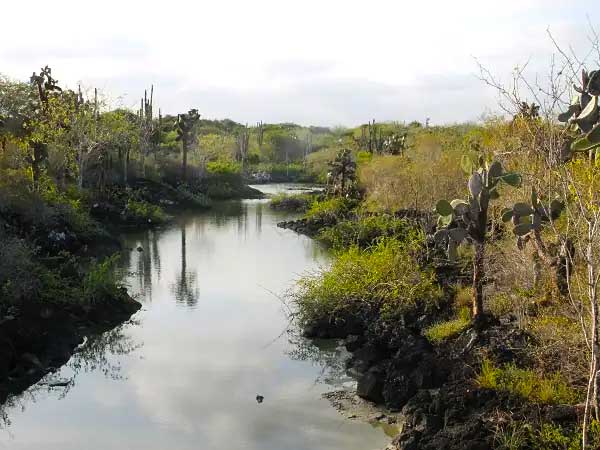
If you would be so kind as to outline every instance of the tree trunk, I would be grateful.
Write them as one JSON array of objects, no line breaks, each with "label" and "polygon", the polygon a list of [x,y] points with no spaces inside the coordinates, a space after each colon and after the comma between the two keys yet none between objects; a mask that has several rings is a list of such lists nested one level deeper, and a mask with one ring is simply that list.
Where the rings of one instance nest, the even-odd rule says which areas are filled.
[{"label": "tree trunk", "polygon": [[473,319],[475,321],[479,320],[484,315],[483,302],[483,294],[485,247],[485,242],[475,242],[475,254],[473,264],[473,281],[472,285],[473,293],[473,303],[472,307]]},{"label": "tree trunk", "polygon": [[596,420],[600,419],[600,415],[598,403],[598,383],[599,355],[600,349],[598,331],[598,311],[596,281],[596,274],[594,262],[593,239],[593,229],[592,224],[588,224],[589,228],[587,245],[586,250],[588,285],[588,298],[590,303],[591,315],[591,346],[590,367],[584,414],[583,432],[582,445],[584,450],[587,446],[587,433],[593,410],[593,416]]}]

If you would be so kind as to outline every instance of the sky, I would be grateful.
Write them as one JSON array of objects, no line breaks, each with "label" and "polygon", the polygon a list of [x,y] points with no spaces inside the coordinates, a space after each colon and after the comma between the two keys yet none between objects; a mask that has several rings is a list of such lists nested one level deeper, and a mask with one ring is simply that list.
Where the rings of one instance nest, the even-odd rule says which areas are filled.
[{"label": "sky", "polygon": [[293,122],[305,125],[352,126],[372,120],[423,121],[429,116],[432,124],[472,121],[498,111],[498,96],[478,78],[477,59],[501,80],[508,80],[513,67],[527,63],[530,76],[547,73],[554,47],[547,33],[548,28],[559,42],[581,54],[589,49],[588,33],[589,21],[600,30],[600,2],[596,0],[432,0],[426,1],[384,0],[301,0],[229,0],[197,1],[109,0],[99,1],[76,0],[2,0],[0,35],[0,74],[24,81],[42,66],[49,65],[62,85],[98,87],[111,99],[111,105],[135,107],[145,88],[154,85],[156,102],[164,113],[178,113],[196,107],[206,119],[230,118],[239,122]]}]

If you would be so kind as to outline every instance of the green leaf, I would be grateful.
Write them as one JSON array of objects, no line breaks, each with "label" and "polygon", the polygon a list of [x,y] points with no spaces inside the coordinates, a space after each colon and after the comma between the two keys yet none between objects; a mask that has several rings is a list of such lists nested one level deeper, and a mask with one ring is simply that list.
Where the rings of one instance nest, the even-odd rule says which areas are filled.
[{"label": "green leaf", "polygon": [[576,152],[585,152],[600,146],[600,143],[595,143],[595,144],[590,141],[587,136],[583,136],[585,137],[579,139],[575,141],[571,144],[571,151]]},{"label": "green leaf", "polygon": [[435,208],[437,213],[441,216],[452,216],[453,212],[453,208],[451,204],[446,200],[443,199],[438,201]]},{"label": "green leaf", "polygon": [[529,233],[533,228],[532,224],[527,223],[523,223],[518,225],[513,228],[513,233],[518,236],[523,236]]},{"label": "green leaf", "polygon": [[517,173],[513,172],[508,172],[510,173],[506,173],[500,177],[499,178],[504,182],[509,185],[513,187],[519,187],[521,184],[521,175]]}]

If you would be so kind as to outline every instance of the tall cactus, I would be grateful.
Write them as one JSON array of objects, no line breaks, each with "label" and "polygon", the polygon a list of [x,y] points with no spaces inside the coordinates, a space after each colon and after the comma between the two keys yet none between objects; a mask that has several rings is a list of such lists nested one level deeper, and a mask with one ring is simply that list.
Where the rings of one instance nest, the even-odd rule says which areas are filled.
[{"label": "tall cactus", "polygon": [[257,141],[259,149],[261,151],[264,140],[264,135],[265,127],[264,123],[262,121],[258,122],[256,126],[257,140]]},{"label": "tall cactus", "polygon": [[242,166],[242,173],[245,173],[247,159],[249,147],[249,139],[250,135],[249,130],[247,124],[239,131],[237,138],[238,153]]},{"label": "tall cactus", "polygon": [[506,172],[499,161],[494,161],[490,164],[486,163],[480,157],[477,165],[473,164],[472,160],[465,156],[462,164],[464,171],[471,174],[468,182],[469,200],[456,199],[451,201],[441,200],[436,204],[436,210],[439,215],[438,222],[438,230],[433,237],[437,243],[445,246],[450,261],[456,261],[458,245],[464,242],[472,243],[475,248],[475,254],[473,262],[473,302],[472,309],[474,322],[479,320],[484,316],[483,305],[483,291],[485,268],[485,249],[488,227],[488,210],[490,201],[499,198],[498,186],[502,182],[517,188],[521,182],[521,176],[513,172]]},{"label": "tall cactus", "polygon": [[567,160],[572,157],[572,154],[578,152],[588,152],[591,161],[595,156],[597,160],[600,154],[596,151],[600,145],[600,114],[599,107],[600,85],[600,70],[594,70],[589,73],[582,69],[581,86],[573,86],[578,94],[567,110],[558,116],[558,120],[562,122],[566,122],[568,126],[568,130],[575,134],[575,139],[567,144],[564,148],[561,156],[563,160]]},{"label": "tall cactus", "polygon": [[182,178],[185,183],[187,180],[187,157],[190,147],[194,144],[196,137],[196,130],[200,119],[200,115],[197,109],[191,109],[186,113],[178,114],[177,119],[175,124],[176,128],[177,136],[176,140],[182,142]]}]

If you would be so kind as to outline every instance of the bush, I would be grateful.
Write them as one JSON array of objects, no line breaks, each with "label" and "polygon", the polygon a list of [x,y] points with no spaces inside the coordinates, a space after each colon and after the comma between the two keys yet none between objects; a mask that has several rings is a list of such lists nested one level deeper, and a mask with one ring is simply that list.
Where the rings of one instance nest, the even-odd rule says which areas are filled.
[{"label": "bush", "polygon": [[343,220],[330,227],[328,227],[321,231],[319,238],[326,243],[336,249],[340,249],[355,245],[365,248],[375,243],[376,240],[383,237],[393,237],[403,240],[409,240],[422,239],[422,232],[403,219],[396,218],[388,215],[374,215],[370,216],[360,217],[356,220]]},{"label": "bush", "polygon": [[419,310],[427,312],[436,306],[441,297],[441,293],[430,270],[421,270],[412,255],[415,249],[411,247],[411,243],[403,243],[394,239],[383,239],[372,247],[364,250],[355,245],[342,252],[337,253],[331,267],[300,279],[294,297],[299,310],[300,320],[304,325],[324,318],[345,317],[352,314],[362,317],[375,313],[381,314],[383,320],[397,320],[401,315]]},{"label": "bush", "polygon": [[168,216],[164,212],[161,207],[149,203],[144,201],[137,201],[130,198],[127,202],[124,212],[125,218],[127,222],[142,223],[152,223],[159,224],[168,220]]},{"label": "bush", "polygon": [[513,364],[508,364],[502,367],[497,367],[490,359],[484,359],[482,363],[481,373],[478,375],[477,380],[480,386],[486,388],[494,390],[510,392],[534,403],[551,404],[575,404],[579,399],[578,392],[567,384],[562,377],[560,373],[556,372],[549,377],[545,377],[538,374],[531,370],[518,368]]},{"label": "bush", "polygon": [[310,207],[314,200],[314,196],[310,194],[294,194],[292,195],[283,193],[273,196],[270,203],[270,207],[277,210],[282,210],[298,212],[306,212]]},{"label": "bush", "polygon": [[[498,448],[504,450],[581,450],[582,435],[581,429],[577,427],[565,427],[548,422],[543,422],[533,427],[532,424],[520,421],[514,421],[496,431],[495,442]],[[600,422],[593,420],[590,426],[590,430],[588,438],[590,445],[588,448],[600,449]]]},{"label": "bush", "polygon": [[358,202],[355,200],[348,199],[343,197],[333,197],[329,199],[321,201],[315,201],[311,206],[306,215],[306,218],[313,221],[320,221],[326,223],[335,223],[340,220],[347,218],[351,213],[352,210],[357,206]]},{"label": "bush", "polygon": [[83,297],[85,301],[94,304],[106,302],[122,297],[122,290],[123,286],[117,277],[115,271],[115,266],[119,258],[118,253],[100,262],[93,262],[83,280]]}]

